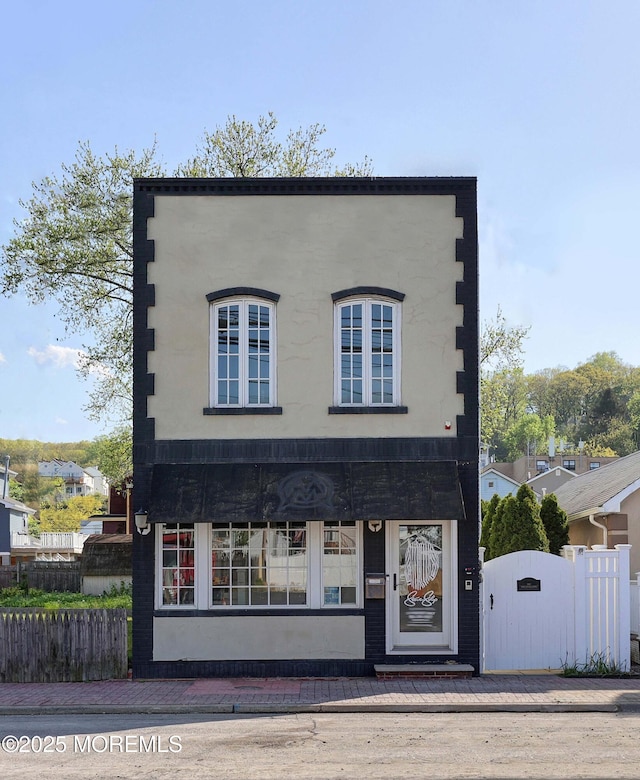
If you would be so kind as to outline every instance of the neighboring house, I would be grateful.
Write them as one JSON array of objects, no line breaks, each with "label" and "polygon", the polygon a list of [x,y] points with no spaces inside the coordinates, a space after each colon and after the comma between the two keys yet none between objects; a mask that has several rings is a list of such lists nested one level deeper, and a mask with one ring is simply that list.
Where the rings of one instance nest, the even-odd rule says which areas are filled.
[{"label": "neighboring house", "polygon": [[603,544],[611,548],[620,543],[630,543],[632,547],[630,553],[630,563],[632,575],[640,570],[640,450],[598,469],[581,475],[559,487],[555,492],[559,505],[568,513],[570,544],[592,545]]},{"label": "neighboring house", "polygon": [[134,675],[140,677],[373,674],[375,664],[460,662],[479,668],[478,542],[478,362],[476,182],[473,178],[320,179],[147,179],[134,183],[134,503],[138,533],[134,534]]},{"label": "neighboring house", "polygon": [[57,459],[49,461],[38,462],[38,475],[45,477],[60,478],[65,482],[64,492],[67,497],[83,496],[96,494],[109,496],[109,487],[104,476],[97,468],[91,467],[83,468],[71,461],[64,461]]},{"label": "neighboring house", "polygon": [[87,537],[81,533],[73,532],[43,532],[37,537],[24,532],[17,532],[11,534],[11,562],[44,561],[75,561],[82,555],[84,543]]},{"label": "neighboring house", "polygon": [[556,466],[540,473],[525,482],[527,483],[541,500],[545,494],[555,493],[557,489],[568,481],[575,479],[577,475],[573,472],[559,466]]},{"label": "neighboring house", "polygon": [[538,475],[557,468],[561,468],[572,473],[579,474],[595,470],[617,460],[617,457],[595,457],[583,455],[566,455],[562,454],[553,456],[544,454],[538,455],[523,456],[513,462],[490,462],[489,467],[494,469],[514,480],[519,484],[530,481]]},{"label": "neighboring house", "polygon": [[35,514],[35,511],[26,505],[8,497],[0,498],[0,564],[5,565],[10,564],[13,548],[12,541],[17,537],[26,537],[28,534],[28,523],[29,517]]},{"label": "neighboring house", "polygon": [[80,533],[87,535],[96,534],[127,534],[127,520],[126,515],[119,514],[107,513],[108,514],[93,515],[80,523]]},{"label": "neighboring house", "polygon": [[[527,484],[531,487],[539,501],[547,494],[555,492],[558,487],[567,481],[575,478],[575,474],[561,467],[557,467],[541,472],[524,483],[519,482],[503,473],[492,465],[483,470],[480,477],[481,487],[481,499],[488,501],[496,494],[503,498],[510,494],[515,495],[522,484]],[[497,466],[506,464],[493,464]]]},{"label": "neighboring house", "polygon": [[481,487],[480,493],[482,500],[489,501],[496,493],[501,499],[510,494],[515,495],[521,484],[493,468],[489,467],[481,473],[480,481]]}]

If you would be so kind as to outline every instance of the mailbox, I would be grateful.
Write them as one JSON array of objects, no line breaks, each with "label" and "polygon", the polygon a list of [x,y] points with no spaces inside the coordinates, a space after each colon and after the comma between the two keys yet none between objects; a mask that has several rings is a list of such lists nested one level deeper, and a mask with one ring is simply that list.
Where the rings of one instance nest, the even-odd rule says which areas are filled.
[{"label": "mailbox", "polygon": [[384,599],[385,595],[386,579],[387,575],[383,573],[367,573],[365,576],[365,599]]}]

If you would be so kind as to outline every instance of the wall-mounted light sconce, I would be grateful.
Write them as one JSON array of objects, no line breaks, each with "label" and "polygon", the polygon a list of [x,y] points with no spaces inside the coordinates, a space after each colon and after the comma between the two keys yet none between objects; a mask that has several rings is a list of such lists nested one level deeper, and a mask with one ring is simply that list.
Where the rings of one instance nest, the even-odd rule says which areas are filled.
[{"label": "wall-mounted light sconce", "polygon": [[142,535],[147,535],[151,531],[151,527],[148,523],[148,515],[146,511],[140,508],[134,515],[134,519],[136,528],[138,532]]},{"label": "wall-mounted light sconce", "polygon": [[368,523],[368,527],[371,532],[376,533],[380,531],[382,527],[382,520],[369,520]]}]

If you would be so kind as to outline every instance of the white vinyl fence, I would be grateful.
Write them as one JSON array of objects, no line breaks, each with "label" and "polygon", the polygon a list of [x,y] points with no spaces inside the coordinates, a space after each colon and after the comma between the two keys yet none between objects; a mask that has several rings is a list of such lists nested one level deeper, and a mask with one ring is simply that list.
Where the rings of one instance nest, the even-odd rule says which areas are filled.
[{"label": "white vinyl fence", "polygon": [[630,586],[631,590],[630,594],[631,608],[631,623],[630,628],[632,633],[640,636],[640,572],[637,572],[635,580],[631,580]]},{"label": "white vinyl fence", "polygon": [[589,550],[583,546],[566,546],[562,557],[536,551],[520,551],[496,558],[483,564],[482,600],[483,618],[483,671],[556,668],[592,663],[596,659],[626,670],[630,668],[630,626],[629,545],[617,545],[613,550],[597,547]]}]

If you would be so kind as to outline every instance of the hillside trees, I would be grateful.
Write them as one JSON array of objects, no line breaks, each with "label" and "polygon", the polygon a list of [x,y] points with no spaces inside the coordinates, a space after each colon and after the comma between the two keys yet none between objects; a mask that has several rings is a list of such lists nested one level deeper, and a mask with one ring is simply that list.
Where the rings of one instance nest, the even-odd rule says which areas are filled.
[{"label": "hillside trees", "polygon": [[[640,441],[640,370],[621,361],[615,352],[598,353],[574,369],[550,368],[527,376],[519,368],[503,372],[497,371],[484,378],[482,404],[488,407],[482,410],[482,421],[487,424],[482,430],[482,443],[491,447],[491,454],[498,460],[512,460],[524,454],[546,451],[549,435],[555,435],[556,442],[565,454],[582,452],[592,455],[626,455],[638,448]],[[535,441],[535,449],[531,449],[531,441]]]}]

